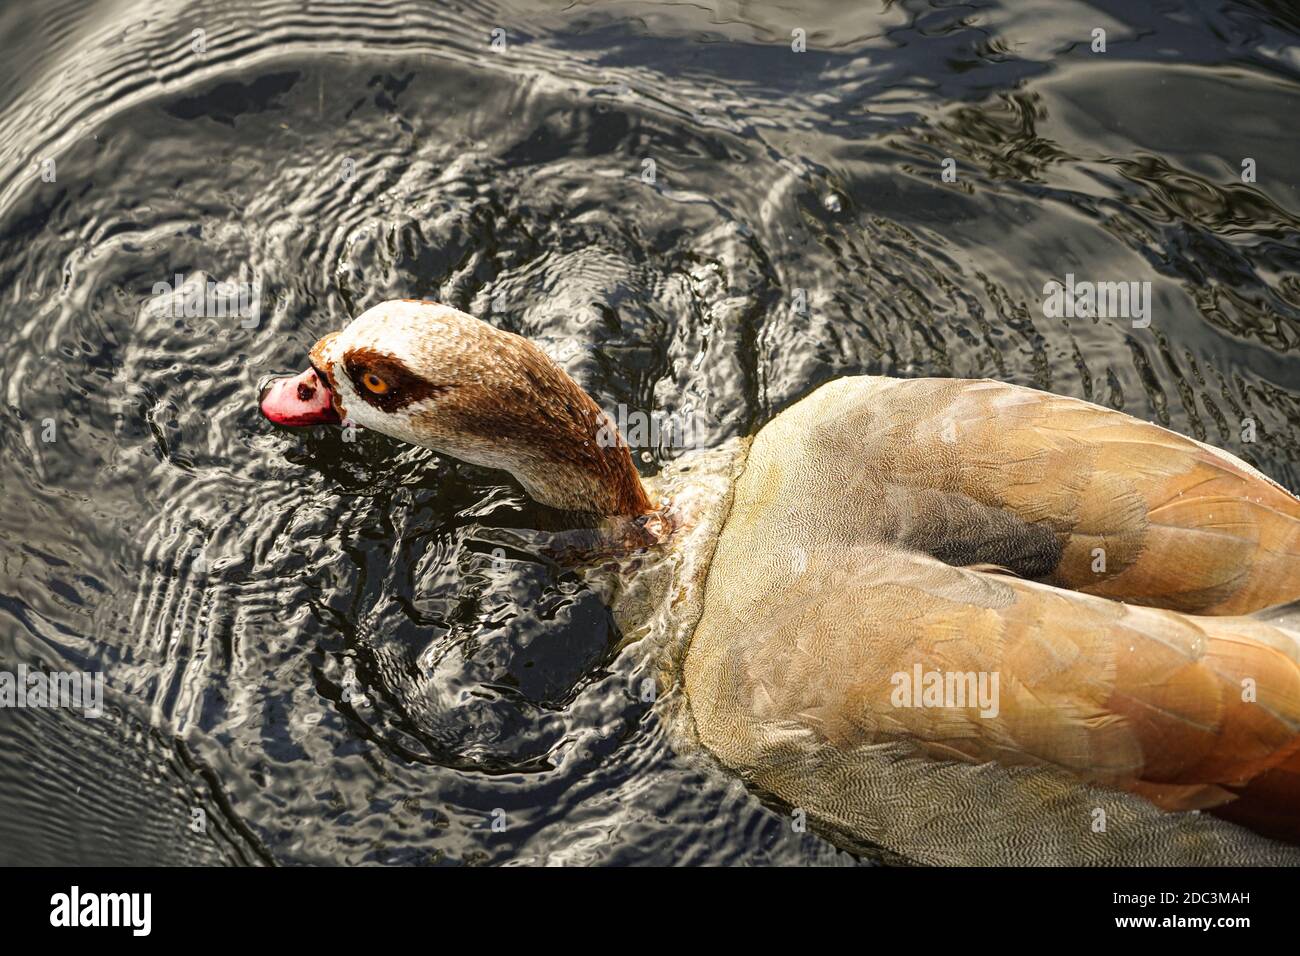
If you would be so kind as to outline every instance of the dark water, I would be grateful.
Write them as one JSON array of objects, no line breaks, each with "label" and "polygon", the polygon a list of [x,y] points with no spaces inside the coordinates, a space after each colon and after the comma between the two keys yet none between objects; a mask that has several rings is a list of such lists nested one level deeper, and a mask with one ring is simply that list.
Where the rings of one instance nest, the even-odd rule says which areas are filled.
[{"label": "dark water", "polygon": [[[386,297],[434,297],[542,341],[603,405],[695,415],[703,447],[752,430],[820,382],[844,374],[989,376],[1105,403],[1229,449],[1292,488],[1300,484],[1300,135],[1300,16],[1289,2],[980,2],[622,3],[70,2],[0,5],[0,667],[103,671],[107,714],[96,721],[67,710],[0,710],[0,863],[854,863],[723,776],[673,752],[655,715],[634,691],[645,656],[618,644],[610,613],[578,577],[524,552],[493,561],[490,529],[531,524],[536,511],[509,480],[365,433],[349,444],[335,431],[279,432],[256,414],[256,383],[267,374],[299,369],[313,341]],[[1152,320],[1045,318],[1043,285],[1065,277],[1152,283]],[[153,287],[178,275],[260,285],[258,319],[174,316]],[[642,455],[648,475],[676,452],[656,447]],[[1106,30],[1107,52],[1092,52],[1093,29]],[[806,31],[807,52],[791,51],[793,29]]]}]

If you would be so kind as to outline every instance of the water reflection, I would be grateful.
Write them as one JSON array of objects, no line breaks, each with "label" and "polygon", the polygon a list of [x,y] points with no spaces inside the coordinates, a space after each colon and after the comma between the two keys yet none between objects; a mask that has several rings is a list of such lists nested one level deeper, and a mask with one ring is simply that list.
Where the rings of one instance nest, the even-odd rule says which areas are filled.
[{"label": "water reflection", "polygon": [[[1159,13],[1112,3],[802,5],[797,14],[766,5],[529,4],[146,3],[69,5],[56,22],[13,4],[0,15],[0,288],[4,288],[0,664],[103,669],[112,693],[104,724],[56,713],[1,715],[0,821],[47,820],[66,840],[0,840],[24,861],[853,863],[702,763],[676,755],[638,685],[645,661],[620,643],[605,603],[578,576],[526,551],[493,555],[493,532],[549,520],[502,477],[366,434],[273,432],[255,413],[257,383],[295,367],[318,337],[384,298],[432,296],[538,340],[605,406],[690,417],[701,448],[750,432],[820,382],[847,373],[989,376],[1100,401],[1226,447],[1292,488],[1300,484],[1296,190],[1291,123],[1297,107],[1296,15],[1283,4],[1190,3]],[[1152,283],[1152,325],[1043,315],[1043,284],[1067,274]],[[258,316],[190,314],[153,288],[174,278],[258,286]],[[682,452],[670,442],[647,448],[647,474]],[[1095,28],[1108,31],[1106,55],[1088,47]]]}]

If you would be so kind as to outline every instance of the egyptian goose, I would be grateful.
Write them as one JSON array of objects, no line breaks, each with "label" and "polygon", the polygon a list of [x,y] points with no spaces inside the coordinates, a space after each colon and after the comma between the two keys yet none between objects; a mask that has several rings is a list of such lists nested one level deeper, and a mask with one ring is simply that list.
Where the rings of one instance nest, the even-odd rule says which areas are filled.
[{"label": "egyptian goose", "polygon": [[854,377],[827,383],[777,416],[753,438],[728,443],[723,463],[659,483],[675,496],[711,475],[717,480],[688,510],[651,497],[622,441],[597,440],[609,424],[592,399],[533,343],[446,306],[406,299],[377,305],[311,348],[309,370],[266,386],[259,402],[264,417],[283,426],[349,421],[466,461],[507,471],[540,503],[612,519],[656,520],[662,549],[690,548],[698,560],[673,599],[683,636],[676,665],[693,741],[765,794],[807,815],[845,845],[870,844],[924,862],[1238,862],[1295,859],[1288,849],[1206,815],[1165,812],[1207,809],[1273,836],[1300,840],[1300,615],[1300,595],[1300,500],[1244,462],[1217,449],[1087,402],[991,381]]}]

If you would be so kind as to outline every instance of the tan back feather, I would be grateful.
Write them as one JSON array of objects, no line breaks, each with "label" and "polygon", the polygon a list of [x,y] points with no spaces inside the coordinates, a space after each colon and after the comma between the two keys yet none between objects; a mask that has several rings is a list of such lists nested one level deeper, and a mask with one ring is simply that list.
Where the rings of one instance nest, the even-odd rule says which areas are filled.
[{"label": "tan back feather", "polygon": [[[1135,791],[1169,806],[1207,806],[1232,798],[1232,790],[1287,760],[1300,744],[1300,655],[1295,634],[1249,618],[1193,616],[1061,590],[1043,579],[1140,602],[1213,611],[1246,610],[1300,596],[1295,550],[1300,516],[1295,500],[1245,466],[1170,433],[1095,407],[1001,384],[864,379],[833,382],[776,418],[754,441],[709,573],[704,609],[687,657],[684,675],[699,738],[722,762],[832,826],[933,862],[1005,862],[1009,846],[990,842],[987,800],[1041,833],[1045,855],[1059,862],[1196,862],[1244,850],[1269,858],[1276,851],[1209,817],[1164,817]],[[919,666],[925,672],[997,674],[1000,700],[993,716],[976,706],[896,707],[896,677]],[[1100,540],[1107,553],[1105,572],[1082,571],[1078,554]],[[1094,830],[1095,812],[1121,813],[1128,830]],[[952,566],[996,563],[1040,582]],[[986,792],[968,808],[950,804],[973,787]],[[1158,853],[1154,835],[1178,835]],[[914,761],[929,761],[930,774],[916,772]]]}]

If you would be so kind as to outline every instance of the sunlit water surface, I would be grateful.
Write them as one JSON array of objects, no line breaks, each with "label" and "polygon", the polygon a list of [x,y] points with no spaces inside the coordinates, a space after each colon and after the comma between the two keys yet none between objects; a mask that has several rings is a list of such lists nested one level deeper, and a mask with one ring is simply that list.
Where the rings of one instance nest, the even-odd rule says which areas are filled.
[{"label": "sunlit water surface", "polygon": [[[655,710],[637,694],[645,654],[620,643],[609,609],[578,575],[524,552],[493,558],[490,530],[534,525],[539,512],[508,479],[369,434],[275,431],[255,411],[256,383],[268,374],[301,369],[309,345],[370,305],[392,297],[432,297],[539,340],[605,406],[690,417],[702,448],[752,431],[819,383],[843,374],[987,376],[1097,401],[1227,448],[1292,488],[1300,484],[1300,266],[1295,119],[1300,113],[1300,17],[1287,2],[1092,3],[719,3],[402,3],[76,1],[0,6],[0,669],[95,670],[107,677],[107,714],[95,721],[65,710],[0,710],[0,863],[869,863],[836,850],[700,759],[676,754]],[[1043,284],[1067,274],[1152,284],[1152,323],[1043,317]],[[175,317],[153,287],[178,275],[261,286],[259,320]],[[649,475],[681,450],[655,446],[640,456]],[[1091,51],[1093,29],[1107,30],[1107,52]],[[1257,182],[1242,183],[1242,159],[1255,160]]]}]

